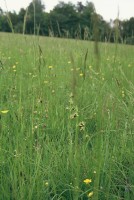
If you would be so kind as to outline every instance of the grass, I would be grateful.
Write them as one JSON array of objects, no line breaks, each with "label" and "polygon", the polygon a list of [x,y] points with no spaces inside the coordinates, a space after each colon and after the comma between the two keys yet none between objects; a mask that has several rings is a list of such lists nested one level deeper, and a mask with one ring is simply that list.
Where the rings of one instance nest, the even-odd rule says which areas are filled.
[{"label": "grass", "polygon": [[[100,60],[96,63],[96,57],[94,54],[94,43],[85,41],[41,37],[12,34],[0,33],[0,93],[1,97],[0,104],[0,189],[0,200],[21,200],[25,199],[30,200],[85,200],[89,199],[98,200],[134,200],[134,152],[133,148],[134,138],[134,57],[134,46],[118,45],[116,50],[115,44],[101,43],[99,45]],[[83,181],[87,179],[91,180],[87,184]],[[7,111],[5,114],[1,111]]]}]

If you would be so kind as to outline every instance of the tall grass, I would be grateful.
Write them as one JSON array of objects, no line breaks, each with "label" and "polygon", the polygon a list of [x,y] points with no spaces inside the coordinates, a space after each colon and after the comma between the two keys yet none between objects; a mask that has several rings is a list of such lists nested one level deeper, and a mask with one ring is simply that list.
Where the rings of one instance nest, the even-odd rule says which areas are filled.
[{"label": "tall grass", "polygon": [[[133,146],[134,138],[134,111],[133,107],[134,101],[134,62],[133,58],[134,50],[134,46],[118,45],[115,59],[115,44],[99,44],[101,60],[99,62],[100,71],[96,70],[96,57],[94,53],[94,43],[85,41],[50,38],[11,34],[0,33],[0,58],[1,62],[0,90],[1,97],[0,106],[0,176],[0,199],[22,199],[35,200],[39,199],[58,200],[64,199],[69,200],[84,200],[92,198],[94,200],[133,200],[134,196],[134,170],[133,172],[134,160]],[[91,183],[84,183],[85,179],[89,179]],[[3,111],[9,111],[4,114]]]}]

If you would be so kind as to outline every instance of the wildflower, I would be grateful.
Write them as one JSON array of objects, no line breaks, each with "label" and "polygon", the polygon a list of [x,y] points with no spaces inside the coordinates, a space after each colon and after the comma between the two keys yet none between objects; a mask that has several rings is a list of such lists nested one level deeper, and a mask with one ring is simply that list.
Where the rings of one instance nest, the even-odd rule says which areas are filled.
[{"label": "wildflower", "polygon": [[11,68],[15,69],[16,67],[16,65],[12,65],[14,66]]},{"label": "wildflower", "polygon": [[78,75],[82,77],[83,75],[83,73],[81,73]]},{"label": "wildflower", "polygon": [[92,182],[92,179],[85,179],[83,182],[86,184],[88,184]]},{"label": "wildflower", "polygon": [[71,61],[68,61],[68,64],[71,64]]},{"label": "wildflower", "polygon": [[45,186],[48,186],[49,183],[47,182],[45,182]]},{"label": "wildflower", "polygon": [[37,114],[38,112],[37,111],[33,111],[33,114]]},{"label": "wildflower", "polygon": [[69,96],[70,98],[74,97],[73,93],[71,92]]},{"label": "wildflower", "polygon": [[36,78],[37,76],[38,75],[33,75],[32,78]]},{"label": "wildflower", "polygon": [[71,97],[69,101],[70,105],[73,105],[73,99]]},{"label": "wildflower", "polygon": [[125,95],[124,91],[122,91],[122,97],[126,96]]},{"label": "wildflower", "polygon": [[44,81],[45,84],[49,83],[47,82],[49,81]]},{"label": "wildflower", "polygon": [[84,123],[83,121],[78,124],[78,125],[80,129],[80,131],[86,130],[85,129],[85,121]]},{"label": "wildflower", "polygon": [[88,193],[87,197],[89,197],[89,198],[93,196],[93,191],[89,193]]},{"label": "wildflower", "polygon": [[69,107],[67,105],[66,110],[69,110]]},{"label": "wildflower", "polygon": [[5,114],[9,112],[9,110],[5,110],[1,111],[1,113]]},{"label": "wildflower", "polygon": [[52,69],[54,67],[52,66],[48,66],[49,69]]},{"label": "wildflower", "polygon": [[70,115],[70,119],[73,119],[79,116],[77,112],[74,113]]}]

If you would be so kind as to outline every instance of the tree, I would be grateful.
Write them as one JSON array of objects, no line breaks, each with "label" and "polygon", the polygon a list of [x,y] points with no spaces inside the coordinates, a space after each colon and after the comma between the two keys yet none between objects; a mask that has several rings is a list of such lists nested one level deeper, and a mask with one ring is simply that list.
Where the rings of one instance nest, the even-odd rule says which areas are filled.
[{"label": "tree", "polygon": [[77,4],[76,9],[78,13],[82,13],[85,7],[82,2],[77,2]]},{"label": "tree", "polygon": [[61,2],[58,3],[50,13],[49,24],[50,29],[54,32],[54,34],[58,36],[62,36],[69,32],[69,33],[73,38],[73,33],[75,30],[77,26],[78,22],[79,21],[78,16],[75,10],[75,6],[71,3],[65,3],[61,1]]},{"label": "tree", "polygon": [[[79,12],[79,20],[80,18],[79,23],[79,27],[81,27],[81,38],[84,38],[85,32],[85,30],[87,30],[89,31],[90,38],[92,37],[93,29],[93,17],[95,12],[95,8],[93,3],[91,2],[89,2],[87,1],[85,6],[83,7],[81,12]],[[88,27],[88,30],[87,28],[85,29],[85,27]],[[81,5],[80,3],[79,5]]]},{"label": "tree", "polygon": [[29,4],[28,8],[28,12],[26,22],[26,29],[28,33],[35,33],[39,27],[41,27],[43,23],[43,19],[45,6],[42,4],[41,0],[34,0]]}]

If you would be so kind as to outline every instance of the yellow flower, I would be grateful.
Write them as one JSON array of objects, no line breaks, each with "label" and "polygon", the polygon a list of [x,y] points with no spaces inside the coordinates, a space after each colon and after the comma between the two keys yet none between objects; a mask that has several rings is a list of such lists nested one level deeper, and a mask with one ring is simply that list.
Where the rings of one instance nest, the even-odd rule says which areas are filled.
[{"label": "yellow flower", "polygon": [[9,112],[9,110],[5,110],[1,111],[1,113],[5,114]]},{"label": "yellow flower", "polygon": [[125,97],[125,93],[126,92],[122,91],[122,97]]},{"label": "yellow flower", "polygon": [[48,186],[50,184],[47,182],[45,182],[45,186]]},{"label": "yellow flower", "polygon": [[83,76],[83,73],[78,74],[81,76]]},{"label": "yellow flower", "polygon": [[14,64],[12,68],[15,69],[16,67]]},{"label": "yellow flower", "polygon": [[47,80],[43,82],[46,84],[49,82]]},{"label": "yellow flower", "polygon": [[49,69],[52,69],[54,67],[52,66],[48,66]]},{"label": "yellow flower", "polygon": [[93,191],[89,193],[88,194],[87,196],[89,197],[89,198],[93,196]]},{"label": "yellow flower", "polygon": [[85,179],[83,182],[87,184],[91,183],[92,181],[92,179]]}]

